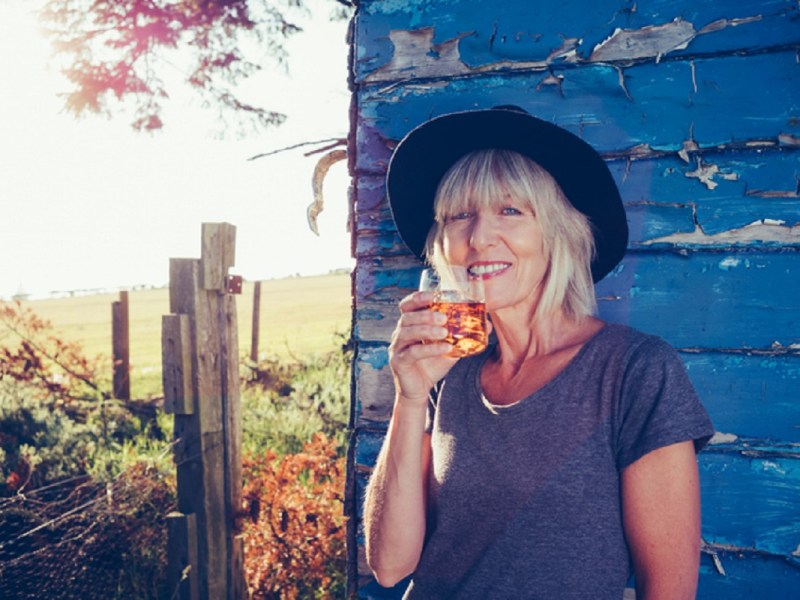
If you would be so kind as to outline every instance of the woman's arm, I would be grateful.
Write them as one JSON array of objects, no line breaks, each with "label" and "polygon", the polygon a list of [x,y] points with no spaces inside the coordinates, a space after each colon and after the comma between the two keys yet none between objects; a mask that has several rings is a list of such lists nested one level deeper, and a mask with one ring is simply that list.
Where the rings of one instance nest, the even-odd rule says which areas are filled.
[{"label": "woman's arm", "polygon": [[425,409],[397,402],[384,445],[377,461],[366,492],[364,519],[366,539],[367,561],[377,580],[382,586],[391,587],[414,571],[419,561],[423,546],[426,528],[427,483],[430,461],[430,436],[424,432]]},{"label": "woman's arm", "polygon": [[661,448],[647,454],[626,468],[622,474],[622,501],[624,526],[634,565],[638,600],[690,600],[695,598],[698,578],[700,554],[700,501],[698,468],[693,441],[686,441]]},{"label": "woman's arm", "polygon": [[432,299],[431,293],[413,293],[400,302],[401,316],[389,347],[390,365],[394,380],[396,395],[392,418],[366,492],[364,518],[366,541],[367,561],[380,584],[389,587],[413,572],[419,561],[425,539],[427,503],[427,485],[431,459],[430,436],[425,431],[429,392],[457,361],[442,356],[453,348],[448,343],[422,342],[443,339],[448,331],[442,327],[445,316],[427,309]]}]

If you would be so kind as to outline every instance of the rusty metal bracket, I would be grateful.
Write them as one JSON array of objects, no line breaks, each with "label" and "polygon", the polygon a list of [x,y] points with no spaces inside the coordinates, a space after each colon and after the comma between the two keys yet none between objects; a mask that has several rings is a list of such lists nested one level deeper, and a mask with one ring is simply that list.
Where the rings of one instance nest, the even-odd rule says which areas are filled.
[{"label": "rusty metal bracket", "polygon": [[242,289],[243,279],[241,275],[227,275],[225,279],[225,291],[230,294],[242,294]]}]

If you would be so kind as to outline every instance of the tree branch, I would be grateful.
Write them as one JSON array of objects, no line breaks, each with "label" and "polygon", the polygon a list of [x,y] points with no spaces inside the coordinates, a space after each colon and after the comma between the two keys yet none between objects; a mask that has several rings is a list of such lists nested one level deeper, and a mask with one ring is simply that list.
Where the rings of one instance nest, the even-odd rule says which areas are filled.
[{"label": "tree branch", "polygon": [[330,144],[322,148],[304,154],[304,156],[310,156],[347,143],[347,138],[329,138],[320,140],[304,142],[256,155],[246,160],[250,161],[269,156],[296,149],[301,147],[326,143],[330,143]]}]

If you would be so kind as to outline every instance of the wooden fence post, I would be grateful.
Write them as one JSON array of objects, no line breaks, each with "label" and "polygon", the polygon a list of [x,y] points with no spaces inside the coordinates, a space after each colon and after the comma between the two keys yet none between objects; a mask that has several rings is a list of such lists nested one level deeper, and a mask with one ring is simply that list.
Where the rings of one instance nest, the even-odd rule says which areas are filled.
[{"label": "wooden fence post", "polygon": [[251,344],[250,359],[254,366],[258,365],[259,332],[260,324],[261,283],[261,281],[256,281],[254,285],[253,305],[252,314]]},{"label": "wooden fence post", "polygon": [[231,224],[206,224],[202,226],[202,259],[170,259],[170,313],[162,319],[162,346],[165,411],[174,414],[175,458],[178,487],[178,512],[170,515],[169,567],[171,590],[177,598],[238,600],[247,597],[243,566],[243,540],[238,529],[237,516],[241,506],[241,422],[239,388],[238,343],[235,299],[228,291],[228,269],[233,265],[235,250],[235,228]]},{"label": "wooden fence post", "polygon": [[130,364],[128,291],[121,291],[118,301],[112,302],[112,346],[113,368],[113,394],[116,399],[130,400]]}]

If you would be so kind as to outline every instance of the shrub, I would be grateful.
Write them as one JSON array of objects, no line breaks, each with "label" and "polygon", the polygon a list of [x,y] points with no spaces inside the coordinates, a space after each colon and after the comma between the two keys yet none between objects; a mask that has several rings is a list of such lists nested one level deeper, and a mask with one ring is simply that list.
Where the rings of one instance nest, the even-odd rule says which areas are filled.
[{"label": "shrub", "polygon": [[282,454],[302,452],[304,444],[320,431],[334,441],[342,454],[347,442],[347,429],[350,407],[350,351],[341,351],[307,358],[304,362],[287,363],[276,361],[266,361],[259,364],[252,377],[244,383],[242,397],[242,411],[245,416],[243,430],[243,448],[256,455],[268,449]]},{"label": "shrub", "polygon": [[337,456],[336,443],[322,434],[316,434],[300,453],[287,455],[279,459],[274,451],[267,451],[260,455],[249,455],[244,462],[245,485],[243,492],[244,507],[249,519],[245,526],[245,563],[246,577],[254,599],[283,598],[343,598],[345,590],[345,519],[343,514],[344,458]]},{"label": "shrub", "polygon": [[90,462],[97,449],[97,444],[100,434],[93,423],[81,423],[73,420],[62,411],[53,410],[51,405],[43,400],[29,397],[24,389],[0,380],[0,449],[3,459],[0,469],[0,498],[29,489],[36,489],[50,482],[86,473]]},{"label": "shrub", "polygon": [[65,342],[53,332],[52,325],[18,303],[0,303],[0,459],[0,497],[39,487],[49,482],[90,472],[104,481],[112,479],[125,468],[126,463],[136,459],[153,446],[154,440],[162,441],[161,432],[170,425],[159,419],[143,419],[131,412],[137,406],[112,399],[108,390],[110,383],[99,376],[100,371],[110,371],[101,359],[88,360],[79,345]]},{"label": "shrub", "polygon": [[76,402],[110,397],[110,392],[102,390],[100,373],[109,370],[101,358],[90,359],[85,356],[79,344],[67,342],[55,334],[51,323],[40,318],[29,308],[24,308],[20,302],[8,303],[0,302],[0,345],[0,380],[13,381],[24,385],[37,399],[49,401],[59,408],[76,413],[73,417],[80,418],[80,404],[70,406]]}]

